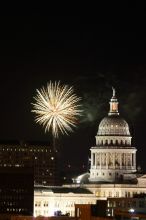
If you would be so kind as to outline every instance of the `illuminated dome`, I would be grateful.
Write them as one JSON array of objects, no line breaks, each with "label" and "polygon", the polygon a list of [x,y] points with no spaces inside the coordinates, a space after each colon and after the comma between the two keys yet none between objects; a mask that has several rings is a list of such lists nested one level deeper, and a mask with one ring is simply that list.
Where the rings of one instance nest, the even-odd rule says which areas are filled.
[{"label": "illuminated dome", "polygon": [[127,122],[122,118],[118,115],[110,115],[106,117],[102,119],[102,120],[99,125],[99,127],[97,135],[115,135],[126,136],[130,136],[129,127]]},{"label": "illuminated dome", "polygon": [[118,107],[118,101],[115,94],[115,90],[113,87],[113,94],[110,100],[110,109],[107,116],[102,119],[99,125],[98,131],[96,137],[95,135],[96,141],[96,145],[91,148],[91,160],[90,173],[89,182],[116,182],[120,183],[126,181],[131,181],[136,178],[135,174],[136,170],[136,148],[132,146],[131,137],[128,124],[119,114]]},{"label": "illuminated dome", "polygon": [[131,146],[131,137],[128,123],[119,115],[118,106],[118,101],[115,94],[115,90],[113,87],[113,94],[111,99],[110,100],[110,109],[108,115],[102,119],[99,125],[98,131],[96,137],[96,145],[99,146],[104,146],[111,147],[115,146],[119,147],[123,146],[127,147]]},{"label": "illuminated dome", "polygon": [[99,125],[99,129],[98,130],[97,135],[102,136],[102,135],[109,136],[107,135],[114,136],[112,135],[118,136],[116,135],[123,136],[130,136],[129,128],[128,124],[123,118],[119,116],[118,107],[118,101],[115,95],[115,90],[113,87],[113,95],[110,101],[110,112],[109,110],[108,116],[103,118]]}]

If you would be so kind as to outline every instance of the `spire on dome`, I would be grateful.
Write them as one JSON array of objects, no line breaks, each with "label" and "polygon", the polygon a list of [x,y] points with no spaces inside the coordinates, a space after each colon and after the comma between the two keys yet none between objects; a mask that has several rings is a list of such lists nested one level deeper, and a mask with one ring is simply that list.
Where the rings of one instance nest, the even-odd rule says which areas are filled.
[{"label": "spire on dome", "polygon": [[116,97],[116,91],[114,87],[112,87],[113,93],[112,97],[110,101],[110,110],[108,114],[109,115],[119,115],[118,108],[118,101]]}]

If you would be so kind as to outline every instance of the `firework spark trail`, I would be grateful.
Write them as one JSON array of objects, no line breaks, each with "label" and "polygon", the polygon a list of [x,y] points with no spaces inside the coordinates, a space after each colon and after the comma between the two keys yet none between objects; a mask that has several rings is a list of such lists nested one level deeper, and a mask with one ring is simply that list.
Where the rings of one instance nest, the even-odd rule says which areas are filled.
[{"label": "firework spark trail", "polygon": [[76,127],[77,116],[81,115],[82,110],[80,110],[80,106],[79,102],[81,98],[74,94],[73,87],[69,87],[68,85],[60,85],[60,82],[56,83],[58,82],[52,83],[51,81],[48,83],[46,88],[42,87],[42,89],[38,90],[36,95],[34,98],[36,102],[32,103],[33,107],[32,113],[33,112],[36,114],[35,121],[44,127],[45,127],[45,132],[48,131],[52,130],[52,133],[55,138],[58,137],[60,131],[63,134],[68,134],[68,132],[72,132],[74,130],[71,128]]}]

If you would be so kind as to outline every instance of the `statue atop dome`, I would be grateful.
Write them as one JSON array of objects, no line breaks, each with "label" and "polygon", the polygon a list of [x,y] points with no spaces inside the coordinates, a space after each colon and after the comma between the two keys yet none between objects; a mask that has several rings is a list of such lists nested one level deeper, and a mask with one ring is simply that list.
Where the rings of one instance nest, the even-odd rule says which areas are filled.
[{"label": "statue atop dome", "polygon": [[114,87],[112,87],[113,93],[113,97],[115,97],[116,91]]}]

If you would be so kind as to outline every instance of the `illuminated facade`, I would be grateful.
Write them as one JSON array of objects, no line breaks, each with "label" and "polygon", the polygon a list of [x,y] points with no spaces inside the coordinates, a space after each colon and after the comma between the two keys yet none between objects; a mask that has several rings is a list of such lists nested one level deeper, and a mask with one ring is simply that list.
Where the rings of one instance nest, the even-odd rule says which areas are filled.
[{"label": "illuminated facade", "polygon": [[39,187],[41,186],[36,187],[34,193],[35,193],[34,198],[34,216],[40,216],[38,215],[46,216],[50,216],[55,215],[55,212],[60,211],[64,214],[65,214],[69,213],[70,217],[75,215],[75,204],[95,204],[97,199],[90,190],[83,188],[73,185],[75,186],[50,187]]},{"label": "illuminated facade", "polygon": [[96,137],[96,146],[91,147],[91,162],[90,175],[89,182],[119,182],[130,180],[134,180],[136,177],[135,173],[136,171],[136,148],[131,145],[131,137],[128,124],[124,119],[120,117],[118,109],[118,101],[115,94],[115,90],[113,88],[113,95],[110,101],[110,110],[107,117],[103,118],[99,125],[98,131]]},{"label": "illuminated facade", "polygon": [[12,142],[8,142],[10,143],[3,142],[5,143],[0,143],[0,168],[5,167],[31,167],[31,168],[34,172],[34,184],[49,185],[58,185],[60,180],[59,179],[56,156],[57,156],[50,147],[46,144],[40,143],[40,144],[33,142],[26,143]]},{"label": "illuminated facade", "polygon": [[98,200],[105,200],[108,198],[117,198],[121,197],[132,198],[137,192],[137,194],[146,193],[146,175],[137,178],[138,183],[133,184],[114,184],[108,183],[102,184],[98,183],[94,184],[81,184],[83,185],[77,184],[68,185],[62,186],[58,191],[56,188],[44,187],[41,188],[36,186],[34,193],[34,216],[38,216],[41,215],[45,216],[52,215],[57,211],[61,211],[64,214],[69,213],[71,217],[72,216],[75,216],[75,204],[96,204],[97,199]]}]

